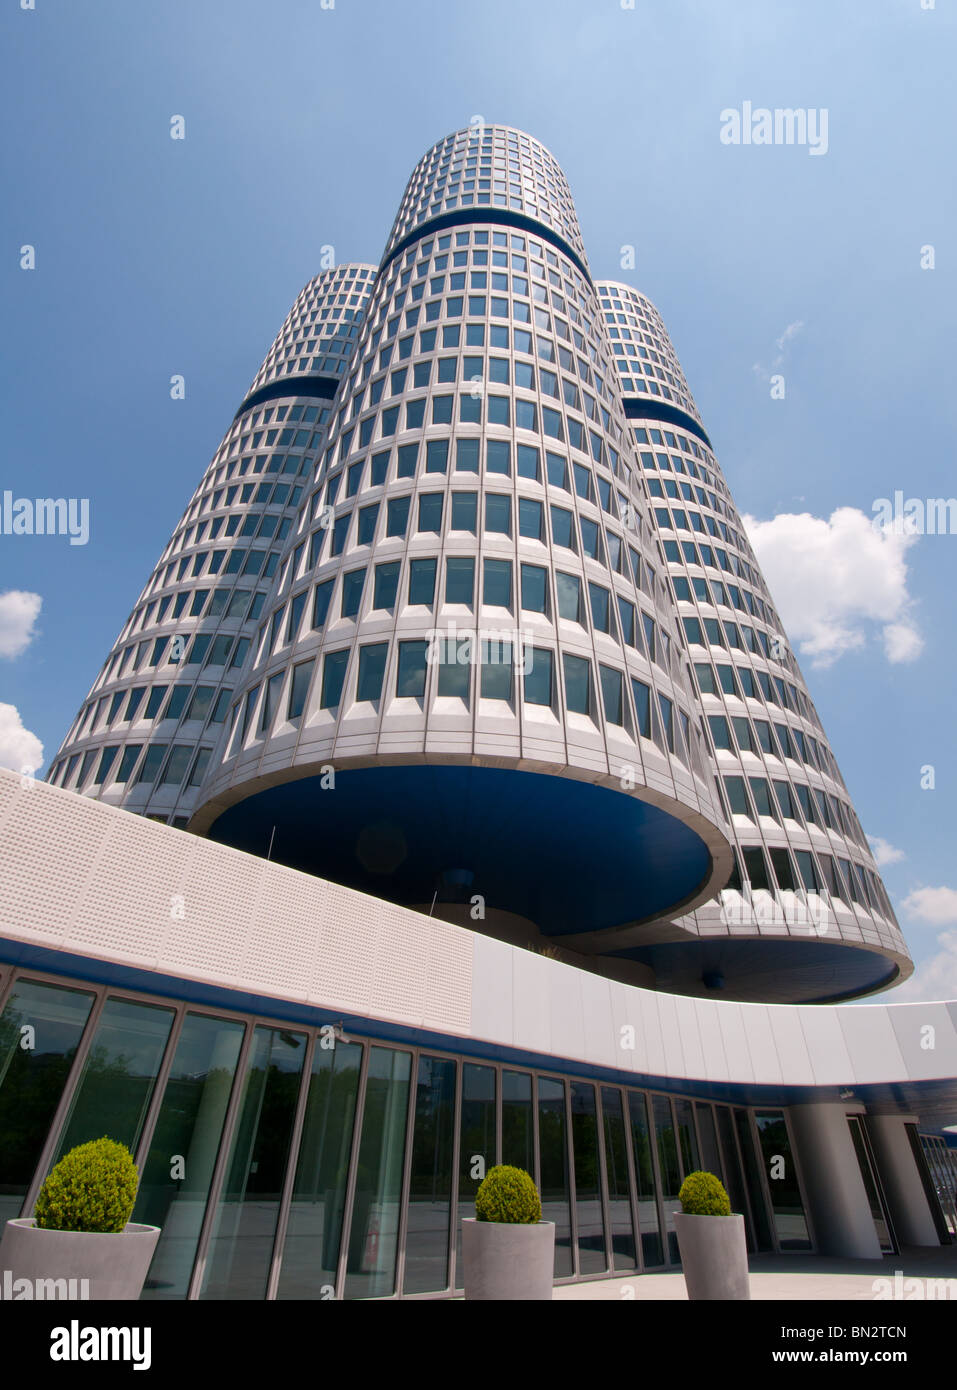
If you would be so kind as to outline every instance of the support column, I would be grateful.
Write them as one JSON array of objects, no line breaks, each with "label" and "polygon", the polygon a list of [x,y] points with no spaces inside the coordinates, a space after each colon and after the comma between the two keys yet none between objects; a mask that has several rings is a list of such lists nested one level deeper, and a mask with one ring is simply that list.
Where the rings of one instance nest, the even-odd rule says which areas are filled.
[{"label": "support column", "polygon": [[916,1246],[939,1246],[940,1240],[905,1127],[909,1117],[894,1115],[868,1115],[866,1123],[888,1206],[900,1244]]},{"label": "support column", "polygon": [[789,1114],[815,1236],[821,1253],[863,1259],[881,1259],[882,1254],[864,1184],[847,1121],[847,1113],[861,1108],[822,1102],[790,1106]]}]

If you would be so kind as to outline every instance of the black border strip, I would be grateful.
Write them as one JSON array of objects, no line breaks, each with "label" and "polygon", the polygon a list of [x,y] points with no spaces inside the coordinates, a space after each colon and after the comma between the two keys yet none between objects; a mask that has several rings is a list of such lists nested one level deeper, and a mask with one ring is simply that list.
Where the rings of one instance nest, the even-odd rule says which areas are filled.
[{"label": "black border strip", "polygon": [[332,400],[335,396],[340,384],[340,378],[336,377],[304,374],[300,376],[290,374],[267,384],[248,394],[233,417],[234,421],[245,411],[266,401],[284,397],[308,397]]},{"label": "black border strip", "polygon": [[675,425],[693,434],[713,452],[713,447],[709,438],[703,428],[691,415],[679,408],[651,398],[628,396],[623,399],[627,419],[651,419]]},{"label": "black border strip", "polygon": [[390,263],[415,241],[448,228],[470,224],[482,223],[499,224],[527,232],[548,242],[576,265],[594,290],[595,284],[584,260],[560,235],[538,220],[506,209],[480,205],[447,212],[418,225],[405,235],[383,259],[380,265],[380,275]]}]

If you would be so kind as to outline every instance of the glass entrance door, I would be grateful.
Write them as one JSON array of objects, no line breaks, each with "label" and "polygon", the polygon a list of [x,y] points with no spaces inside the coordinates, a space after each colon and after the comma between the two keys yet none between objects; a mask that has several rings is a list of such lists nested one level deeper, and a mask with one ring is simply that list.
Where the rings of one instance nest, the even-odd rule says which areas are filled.
[{"label": "glass entrance door", "polygon": [[848,1115],[847,1118],[878,1239],[882,1253],[896,1253],[898,1249],[883,1192],[865,1128],[859,1115]]}]

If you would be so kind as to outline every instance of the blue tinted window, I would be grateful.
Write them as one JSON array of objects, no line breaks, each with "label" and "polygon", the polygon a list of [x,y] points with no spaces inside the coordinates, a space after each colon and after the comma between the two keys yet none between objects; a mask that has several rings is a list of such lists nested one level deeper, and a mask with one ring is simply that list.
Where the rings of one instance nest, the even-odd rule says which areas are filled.
[{"label": "blue tinted window", "polygon": [[563,546],[572,550],[576,549],[574,538],[572,513],[562,508],[553,505],[550,509],[553,541],[555,545]]},{"label": "blue tinted window", "polygon": [[510,473],[510,445],[509,441],[488,440],[486,446],[486,467],[489,472],[507,475]]},{"label": "blue tinted window", "polygon": [[343,577],[341,611],[341,617],[346,618],[355,618],[358,614],[360,608],[366,570],[362,568],[349,572]]},{"label": "blue tinted window", "polygon": [[441,532],[444,494],[440,493],[427,493],[419,495],[418,504],[418,532]]},{"label": "blue tinted window", "polygon": [[375,572],[373,603],[373,609],[390,609],[395,606],[400,566],[398,562],[376,565]]},{"label": "blue tinted window", "polygon": [[566,704],[569,711],[589,715],[591,711],[590,690],[590,664],[588,660],[565,653],[563,657],[565,684]]},{"label": "blue tinted window", "polygon": [[623,725],[624,719],[622,693],[622,674],[618,671],[602,665],[600,669],[600,675],[605,715],[607,722],[614,725]]},{"label": "blue tinted window", "polygon": [[456,444],[456,470],[461,471],[478,472],[479,464],[479,447],[480,441],[476,439],[459,439]]},{"label": "blue tinted window", "polygon": [[432,606],[434,598],[436,562],[434,558],[412,560],[410,564],[409,591],[409,604],[414,605],[421,605]]},{"label": "blue tinted window", "polygon": [[328,612],[334,581],[330,579],[318,584],[315,589],[312,622],[312,628],[319,628],[324,625]]},{"label": "blue tinted window", "polygon": [[451,529],[475,533],[477,525],[477,492],[452,492]]},{"label": "blue tinted window", "polygon": [[512,568],[511,562],[506,560],[486,559],[484,563],[483,590],[483,602],[487,605],[511,608]]},{"label": "blue tinted window", "polygon": [[533,499],[519,498],[519,534],[524,537],[538,540],[542,540],[543,505]]},{"label": "blue tinted window", "polygon": [[550,705],[552,701],[552,680],[553,654],[547,649],[529,648],[526,651],[526,664],[524,682],[525,702],[531,704]]},{"label": "blue tinted window", "polygon": [[423,698],[425,693],[427,643],[423,641],[399,642],[398,668],[396,694],[400,697]]},{"label": "blue tinted window", "polygon": [[337,707],[340,702],[346,667],[349,653],[347,649],[326,654],[324,658],[320,707],[324,709]]},{"label": "blue tinted window", "polygon": [[485,501],[485,527],[487,532],[511,535],[511,498],[505,495],[495,494],[486,494]]},{"label": "blue tinted window", "polygon": [[546,613],[547,579],[547,572],[543,567],[526,564],[521,565],[522,597],[522,608],[528,611]]},{"label": "blue tinted window", "polygon": [[374,701],[380,699],[388,649],[387,642],[360,647],[356,698],[360,701]]},{"label": "blue tinted window", "polygon": [[452,604],[472,605],[474,596],[474,569],[475,563],[473,557],[449,557],[446,561],[446,581],[445,602]]},{"label": "blue tinted window", "polygon": [[386,537],[405,536],[407,528],[411,497],[391,498],[387,504],[387,518]]}]

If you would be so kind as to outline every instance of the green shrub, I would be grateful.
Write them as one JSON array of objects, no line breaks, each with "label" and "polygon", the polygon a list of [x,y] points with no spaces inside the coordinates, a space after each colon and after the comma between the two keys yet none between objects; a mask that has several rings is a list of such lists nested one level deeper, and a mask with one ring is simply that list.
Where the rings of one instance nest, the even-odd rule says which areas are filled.
[{"label": "green shrub", "polygon": [[713,1174],[700,1170],[688,1174],[681,1187],[679,1196],[684,1214],[711,1216],[726,1216],[732,1214],[728,1194],[719,1179]]},{"label": "green shrub", "polygon": [[138,1185],[138,1174],[129,1150],[123,1145],[104,1137],[73,1148],[65,1155],[49,1174],[39,1194],[34,1211],[36,1227],[52,1230],[121,1233],[132,1216]]},{"label": "green shrub", "polygon": [[500,1223],[532,1224],[541,1220],[541,1204],[538,1191],[532,1178],[526,1171],[509,1165],[497,1165],[490,1168],[476,1195],[476,1216],[478,1220]]}]

